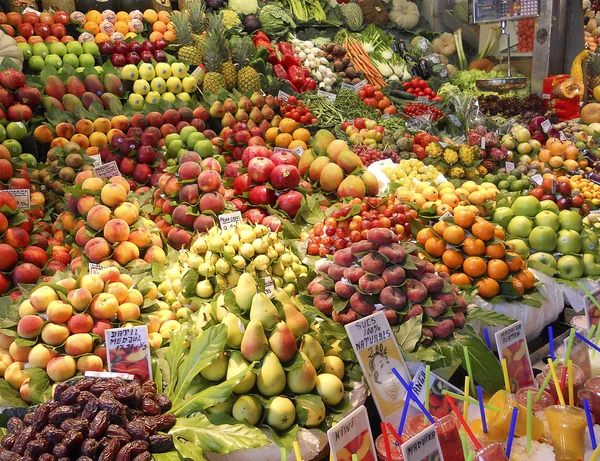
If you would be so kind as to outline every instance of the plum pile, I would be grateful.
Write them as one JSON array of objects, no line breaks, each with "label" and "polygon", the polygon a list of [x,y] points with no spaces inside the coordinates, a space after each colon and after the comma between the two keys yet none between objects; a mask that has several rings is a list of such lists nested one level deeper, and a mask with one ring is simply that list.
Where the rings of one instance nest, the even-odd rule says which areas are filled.
[{"label": "plum pile", "polygon": [[350,323],[377,310],[383,311],[391,325],[405,322],[413,317],[422,316],[422,343],[426,344],[437,338],[448,338],[455,329],[464,327],[467,304],[464,298],[458,294],[458,289],[452,285],[448,274],[435,272],[433,264],[418,258],[417,251],[398,243],[398,236],[389,229],[372,229],[367,232],[366,240],[353,243],[350,247],[337,251],[334,256],[319,267],[320,276],[316,277],[308,286],[309,294],[314,296],[314,305],[322,312],[342,324]]}]

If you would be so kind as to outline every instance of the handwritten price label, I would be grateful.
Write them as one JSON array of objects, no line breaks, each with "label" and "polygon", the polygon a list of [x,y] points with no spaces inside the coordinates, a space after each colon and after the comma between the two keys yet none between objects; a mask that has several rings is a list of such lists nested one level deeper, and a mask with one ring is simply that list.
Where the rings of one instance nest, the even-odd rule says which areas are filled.
[{"label": "handwritten price label", "polygon": [[222,214],[218,217],[221,230],[226,231],[235,228],[237,224],[242,222],[242,215],[239,210],[233,212]]},{"label": "handwritten price label", "polygon": [[543,182],[543,177],[540,175],[542,174],[536,174],[532,176],[531,179],[536,185],[540,186]]},{"label": "handwritten price label", "polygon": [[116,176],[121,176],[118,166],[115,161],[113,161],[108,163],[97,166],[94,168],[96,175],[100,178],[109,179]]},{"label": "handwritten price label", "polygon": [[88,271],[90,275],[98,275],[102,269],[103,269],[106,267],[99,264],[93,263],[89,263],[88,266]]},{"label": "handwritten price label", "polygon": [[330,103],[334,103],[337,97],[337,95],[333,93],[327,92],[322,90],[318,90],[317,93],[318,97],[319,96],[325,97],[328,102]]},{"label": "handwritten price label", "polygon": [[505,166],[506,172],[507,173],[509,173],[515,169],[515,164],[512,162],[506,162]]},{"label": "handwritten price label", "polygon": [[94,154],[88,156],[94,160],[93,167],[97,167],[103,164],[102,163],[102,162],[100,154]]},{"label": "handwritten price label", "polygon": [[12,195],[15,200],[17,205],[17,209],[30,209],[30,189],[9,189],[5,190]]},{"label": "handwritten price label", "polygon": [[290,96],[290,95],[285,92],[284,92],[280,90],[278,93],[278,98],[280,98],[284,101],[287,102]]},{"label": "handwritten price label", "polygon": [[264,280],[264,284],[265,286],[264,291],[265,293],[269,298],[273,296],[275,292],[275,286],[273,281],[271,277],[266,277],[262,280]]},{"label": "handwritten price label", "polygon": [[543,123],[542,121],[541,127],[544,132],[547,133],[552,129],[552,123],[548,120],[546,119]]},{"label": "handwritten price label", "polygon": [[426,96],[420,96],[417,98],[417,102],[421,104],[425,104],[429,102],[429,98]]}]

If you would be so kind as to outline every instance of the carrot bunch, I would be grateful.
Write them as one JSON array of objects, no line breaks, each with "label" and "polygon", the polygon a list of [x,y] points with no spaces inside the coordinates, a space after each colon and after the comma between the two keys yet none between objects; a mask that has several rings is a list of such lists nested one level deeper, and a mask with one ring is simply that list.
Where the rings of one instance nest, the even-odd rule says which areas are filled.
[{"label": "carrot bunch", "polygon": [[367,81],[377,87],[382,88],[386,86],[386,84],[381,74],[373,64],[369,56],[364,49],[361,43],[358,40],[348,39],[344,41],[344,46],[355,68],[363,73]]}]

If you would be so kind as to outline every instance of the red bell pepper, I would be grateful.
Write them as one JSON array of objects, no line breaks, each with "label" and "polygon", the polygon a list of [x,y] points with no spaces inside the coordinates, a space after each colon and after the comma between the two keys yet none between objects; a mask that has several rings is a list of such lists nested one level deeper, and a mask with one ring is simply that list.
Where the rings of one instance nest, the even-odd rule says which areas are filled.
[{"label": "red bell pepper", "polygon": [[275,77],[276,77],[282,80],[288,80],[288,75],[284,67],[280,64],[277,64],[273,65],[273,70]]},{"label": "red bell pepper", "polygon": [[299,59],[292,55],[286,54],[285,54],[280,62],[285,68],[289,68],[291,66],[301,66],[301,63]]},{"label": "red bell pepper", "polygon": [[316,85],[316,80],[312,78],[306,78],[304,84],[300,90],[300,92],[303,92],[312,91],[316,88],[317,84]]},{"label": "red bell pepper", "polygon": [[289,81],[297,88],[302,88],[305,82],[306,78],[304,73],[301,67],[296,65],[292,65],[287,69],[287,73]]},{"label": "red bell pepper", "polygon": [[257,42],[265,42],[269,44],[271,43],[271,41],[268,36],[261,31],[258,31],[253,38],[253,40],[255,44],[255,47]]},{"label": "red bell pepper", "polygon": [[284,56],[288,55],[295,56],[293,48],[290,42],[281,42],[277,44],[277,46],[279,50]]}]

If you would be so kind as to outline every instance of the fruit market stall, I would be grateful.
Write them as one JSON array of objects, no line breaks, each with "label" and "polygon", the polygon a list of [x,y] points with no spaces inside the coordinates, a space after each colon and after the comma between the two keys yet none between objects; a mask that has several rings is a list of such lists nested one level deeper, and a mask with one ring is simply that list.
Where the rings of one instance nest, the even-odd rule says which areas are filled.
[{"label": "fruit market stall", "polygon": [[[447,460],[475,459],[525,459],[538,452],[558,460],[583,459],[596,449],[597,396],[600,301],[600,114],[600,81],[595,2],[583,5],[585,47],[561,75],[544,75],[543,94],[532,93],[537,46],[531,35],[544,25],[544,12],[530,1],[492,18],[498,23],[513,20],[518,42],[510,46],[478,2],[447,2],[440,22],[427,2],[402,0],[275,1],[189,0],[175,5],[76,4],[75,8],[39,5],[0,14],[0,455],[6,461],[121,461],[297,459],[422,460],[436,451]],[[408,453],[422,439],[437,442],[430,452]],[[565,437],[561,417],[575,428]],[[505,64],[505,50],[519,59]],[[475,6],[476,24],[466,24]]]}]

